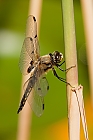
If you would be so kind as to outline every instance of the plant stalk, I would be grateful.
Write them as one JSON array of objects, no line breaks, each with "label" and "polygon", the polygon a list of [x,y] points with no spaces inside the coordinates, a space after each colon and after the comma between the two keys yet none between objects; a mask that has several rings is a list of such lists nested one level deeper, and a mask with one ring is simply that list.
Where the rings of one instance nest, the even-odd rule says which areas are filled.
[{"label": "plant stalk", "polygon": [[[77,60],[76,43],[75,30],[74,17],[73,0],[62,0],[62,7],[63,19],[64,35],[65,52],[66,68],[66,69],[72,66],[76,66],[75,65],[77,66],[71,69],[67,72],[66,77],[67,82],[69,82],[73,87],[77,87],[78,85],[78,75],[77,64]],[[79,140],[80,134],[80,116],[78,107],[75,95],[71,93],[71,88],[68,84],[67,87],[67,91],[68,107],[68,118],[69,134],[69,139],[72,140]]]}]

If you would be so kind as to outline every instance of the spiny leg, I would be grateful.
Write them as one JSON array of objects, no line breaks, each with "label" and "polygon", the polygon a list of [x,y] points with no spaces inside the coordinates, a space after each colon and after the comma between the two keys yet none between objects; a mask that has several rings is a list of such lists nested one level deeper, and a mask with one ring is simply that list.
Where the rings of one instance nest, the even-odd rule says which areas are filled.
[{"label": "spiny leg", "polygon": [[56,77],[61,81],[69,85],[73,88],[70,83],[67,82],[66,79],[59,77],[54,68],[52,68],[53,73],[55,77]]},{"label": "spiny leg", "polygon": [[[76,65],[70,67],[64,70],[65,69],[60,68],[60,66],[64,63],[60,64],[61,65],[58,64],[56,65],[58,69],[59,68],[61,71],[66,72],[67,72],[72,68],[76,67]],[[65,61],[64,60],[64,62],[65,62]]]},{"label": "spiny leg", "polygon": [[59,66],[64,65],[62,64],[66,62],[64,61],[60,64],[57,65]]}]

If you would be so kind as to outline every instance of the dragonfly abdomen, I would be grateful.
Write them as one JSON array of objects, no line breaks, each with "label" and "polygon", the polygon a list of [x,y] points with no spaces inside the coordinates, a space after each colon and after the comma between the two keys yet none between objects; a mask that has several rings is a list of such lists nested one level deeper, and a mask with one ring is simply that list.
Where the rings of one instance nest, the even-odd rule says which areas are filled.
[{"label": "dragonfly abdomen", "polygon": [[31,87],[30,90],[26,89],[21,101],[19,108],[17,112],[17,114],[22,110],[24,106],[29,95],[32,89]]}]

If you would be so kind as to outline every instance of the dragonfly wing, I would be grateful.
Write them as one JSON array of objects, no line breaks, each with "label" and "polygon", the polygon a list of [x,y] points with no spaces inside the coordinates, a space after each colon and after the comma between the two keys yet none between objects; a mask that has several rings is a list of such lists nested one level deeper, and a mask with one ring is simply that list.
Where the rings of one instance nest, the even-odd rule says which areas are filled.
[{"label": "dragonfly wing", "polygon": [[49,87],[46,77],[42,76],[42,74],[41,69],[40,71],[38,66],[37,66],[34,72],[33,76],[32,80],[33,79],[34,86],[32,91],[28,98],[28,102],[30,105],[35,114],[39,117],[40,116],[43,114],[44,106],[44,97],[46,94],[49,88]]},{"label": "dragonfly wing", "polygon": [[27,100],[32,109],[36,116],[40,117],[43,113],[44,107],[44,97],[39,96],[35,91],[34,88],[31,93],[30,92],[29,96]]},{"label": "dragonfly wing", "polygon": [[[31,66],[34,62],[35,61],[39,58],[40,54],[39,53],[39,46],[37,34],[37,24],[36,20],[34,16],[30,15],[27,20],[26,31],[26,37],[23,44],[20,57],[19,66],[22,73],[27,74],[29,73],[33,67],[33,65],[31,68]],[[30,66],[30,71],[28,69]]]},{"label": "dragonfly wing", "polygon": [[44,97],[46,94],[49,88],[49,87],[46,77],[41,77],[40,80],[39,78],[37,82],[36,80],[36,82],[33,89],[31,94],[30,94],[28,98],[28,102],[30,105],[32,109],[36,115],[36,116],[40,117],[43,113],[44,109]]},{"label": "dragonfly wing", "polygon": [[[30,37],[32,39],[34,46],[34,51],[35,59],[38,59],[40,55],[39,52],[39,44],[37,34],[37,25],[36,18],[32,15],[30,15],[27,20],[26,29],[26,37]],[[26,47],[27,51],[29,54],[30,55],[32,49],[30,48],[32,47]]]},{"label": "dragonfly wing", "polygon": [[31,37],[33,39],[37,33],[37,24],[36,19],[33,15],[29,15],[31,16],[28,16],[26,26],[26,37]]},{"label": "dragonfly wing", "polygon": [[49,89],[49,85],[47,80],[45,76],[42,76],[38,78],[38,80],[35,85],[35,89],[36,93],[40,96],[45,96],[47,93]]},{"label": "dragonfly wing", "polygon": [[[29,72],[28,73],[28,68],[32,66],[33,67],[32,65],[35,59],[34,50],[34,45],[32,40],[28,37],[28,38],[25,39],[22,47],[19,61],[19,65],[20,71],[24,74],[28,74]],[[31,48],[31,50],[30,54],[28,53],[27,48]]]}]

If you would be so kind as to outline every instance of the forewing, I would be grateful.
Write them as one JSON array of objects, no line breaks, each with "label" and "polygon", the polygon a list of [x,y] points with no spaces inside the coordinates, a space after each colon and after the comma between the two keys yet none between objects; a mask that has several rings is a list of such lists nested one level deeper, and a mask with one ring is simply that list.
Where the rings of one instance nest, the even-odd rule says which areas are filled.
[{"label": "forewing", "polygon": [[[36,18],[32,15],[30,15],[27,20],[26,29],[26,37],[30,37],[32,39],[34,46],[34,51],[35,59],[38,59],[40,55],[39,52],[39,44],[37,34],[37,25]],[[31,48],[29,47],[30,48],[26,48],[28,53],[32,52],[31,51]],[[30,55],[30,54],[29,53],[29,55]]]},{"label": "forewing", "polygon": [[[25,39],[22,47],[20,56],[19,65],[20,71],[24,74],[28,74],[28,70],[29,66],[30,66],[30,68],[33,63],[35,59],[34,52],[34,45],[32,39],[31,41],[31,37],[30,39],[29,37]],[[31,49],[30,53],[28,53],[27,48],[31,48]],[[33,69],[33,66],[32,67]]]},{"label": "forewing", "polygon": [[42,97],[46,95],[49,89],[49,85],[47,80],[45,76],[41,76],[37,79],[39,80],[36,82],[34,89],[35,87],[35,91],[39,96],[43,96]]},{"label": "forewing", "polygon": [[36,36],[34,35],[37,35],[37,24],[36,19],[33,15],[29,15],[31,16],[28,16],[26,26],[26,37],[31,37],[32,39]]}]

